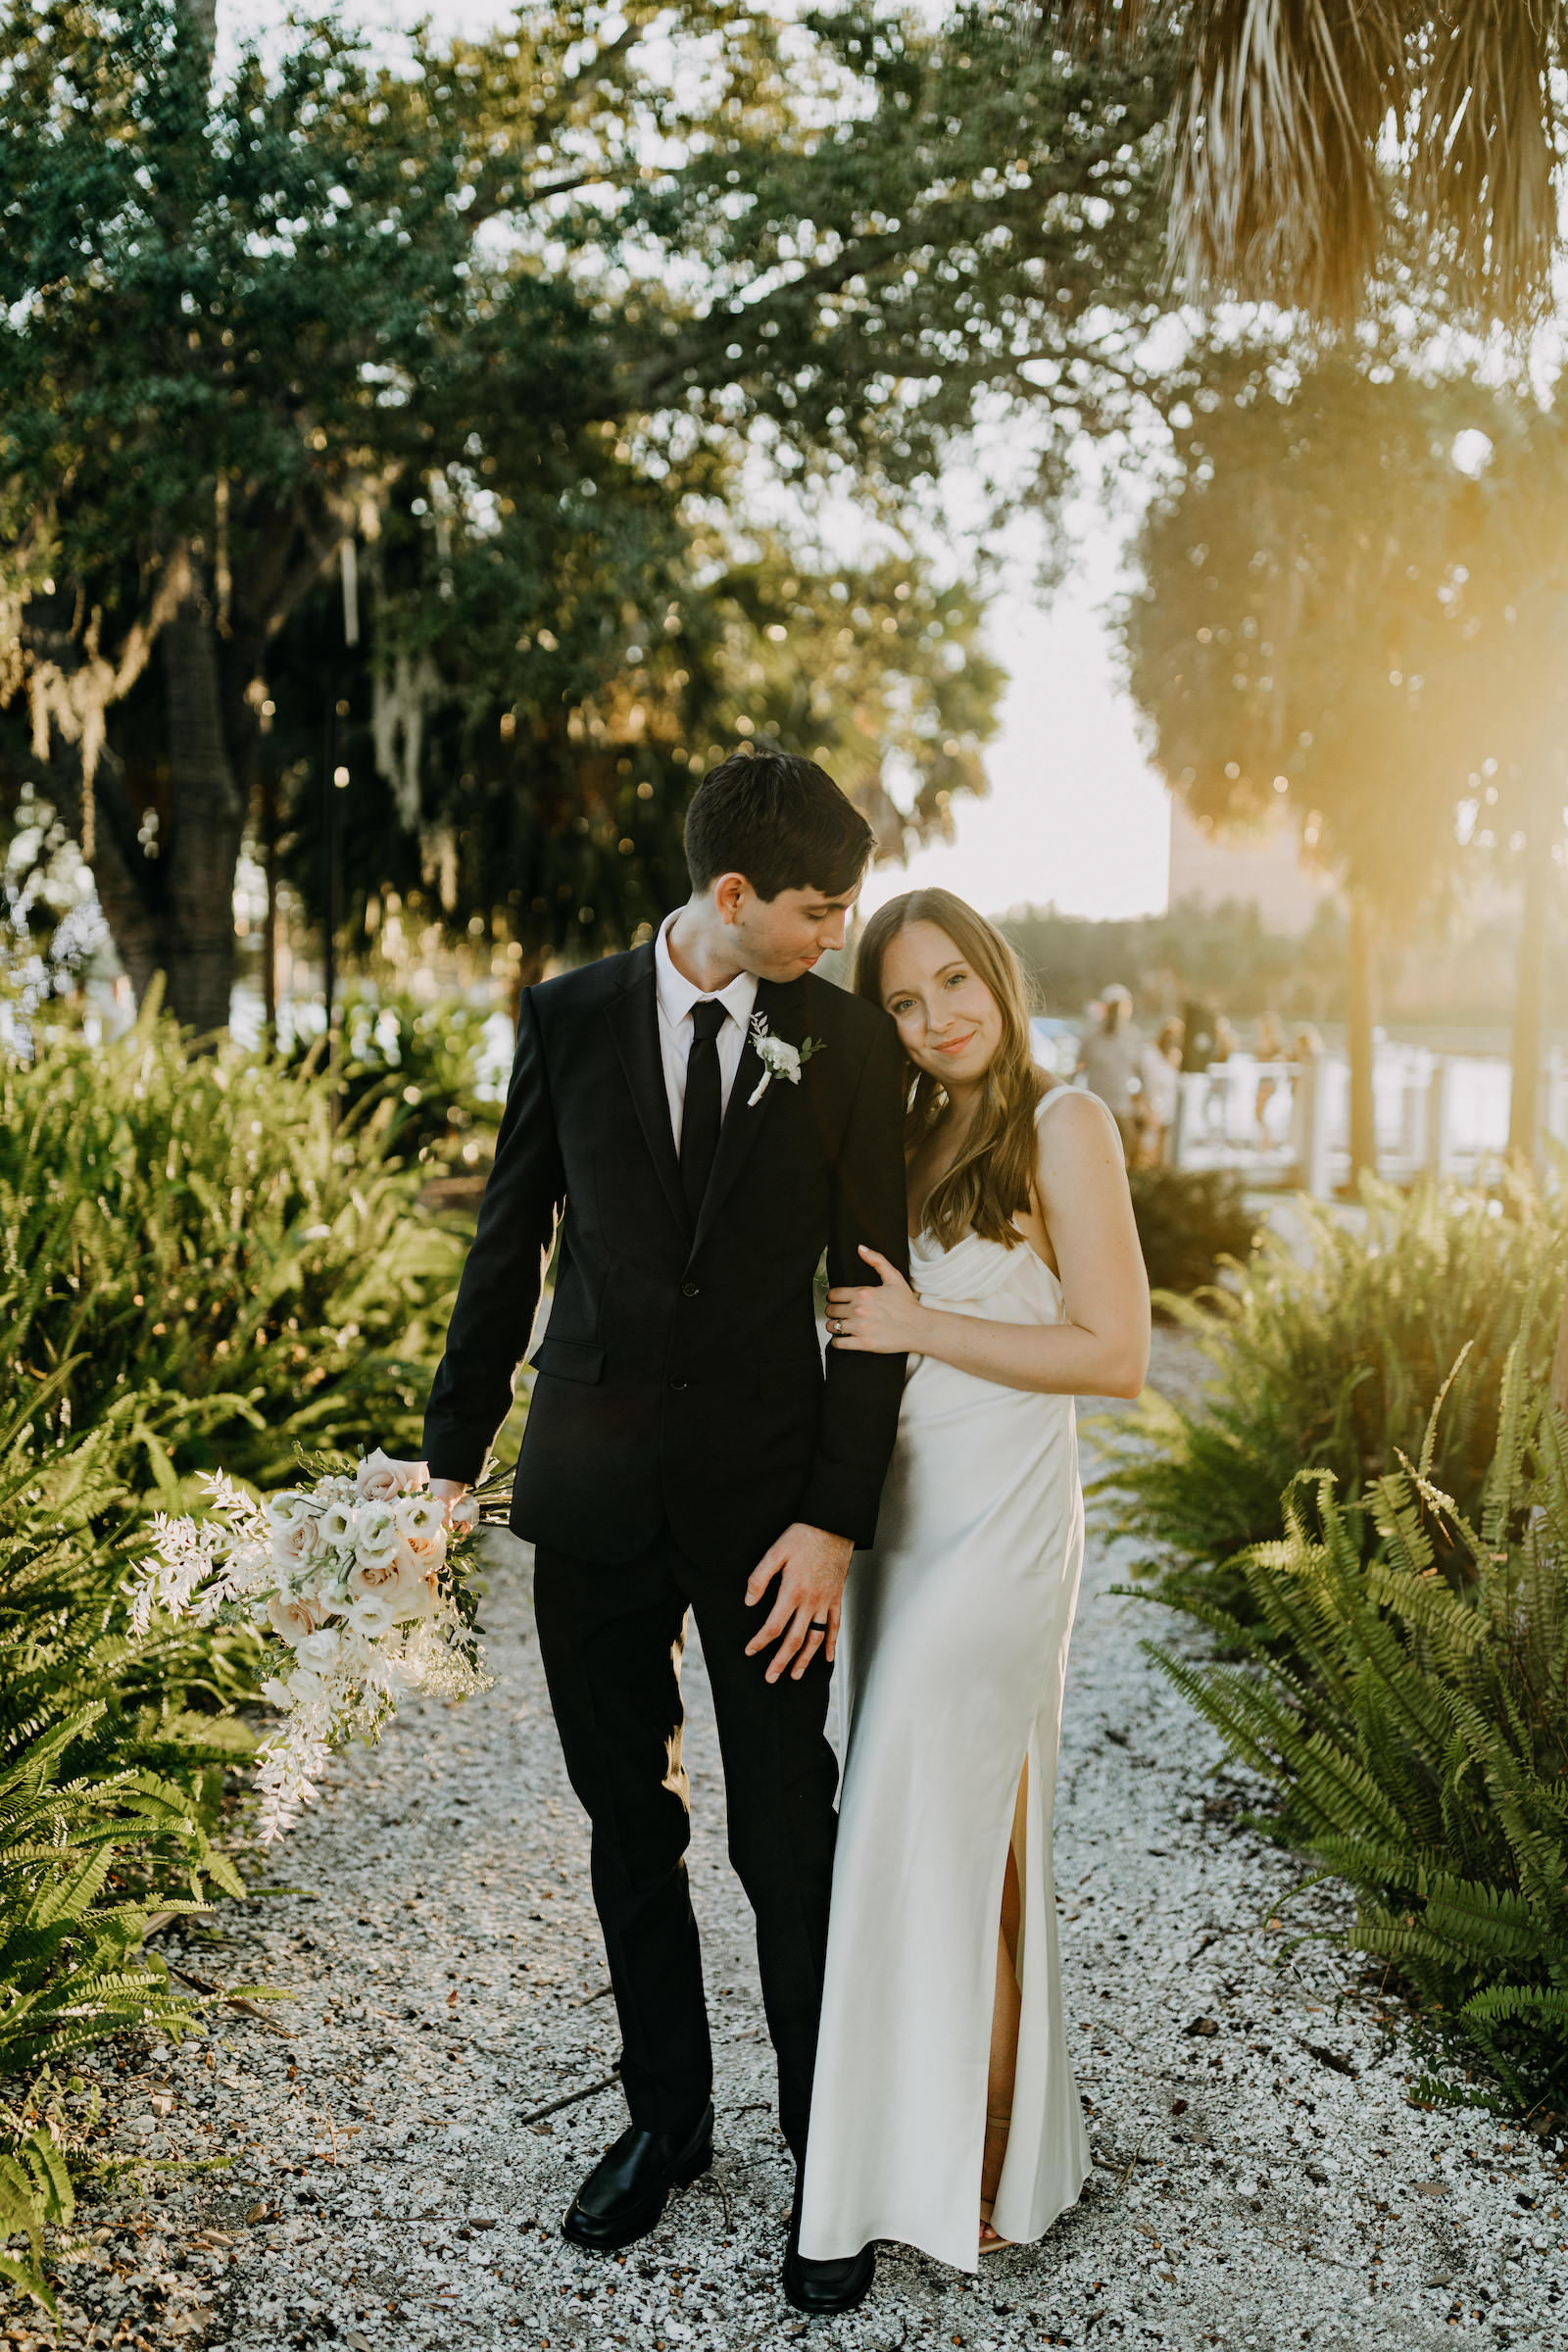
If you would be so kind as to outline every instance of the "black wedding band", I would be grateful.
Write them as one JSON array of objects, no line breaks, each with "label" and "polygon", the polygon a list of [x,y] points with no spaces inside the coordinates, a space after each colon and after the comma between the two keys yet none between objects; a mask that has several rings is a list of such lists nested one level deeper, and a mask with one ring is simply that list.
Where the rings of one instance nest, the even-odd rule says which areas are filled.
[{"label": "black wedding band", "polygon": [[824,1633],[830,1629],[827,1621],[810,1621],[809,1631]]}]

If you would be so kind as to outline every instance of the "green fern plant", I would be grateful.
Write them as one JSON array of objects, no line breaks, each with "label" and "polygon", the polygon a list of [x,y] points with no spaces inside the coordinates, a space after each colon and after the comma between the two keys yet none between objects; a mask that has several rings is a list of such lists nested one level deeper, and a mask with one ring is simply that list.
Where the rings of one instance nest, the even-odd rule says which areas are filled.
[{"label": "green fern plant", "polygon": [[37,1429],[73,1379],[69,1360],[47,1382],[14,1396],[0,1429],[0,2080],[22,2086],[19,2113],[0,2112],[0,2262],[5,2276],[49,2300],[37,2256],[45,2224],[70,2219],[70,2172],[57,2119],[39,2118],[25,2085],[36,2070],[114,2030],[137,2024],[178,2033],[199,2006],[173,1993],[164,1964],[141,1947],[150,1916],[198,1907],[215,1891],[242,1892],[232,1862],[215,1843],[225,1765],[249,1751],[250,1733],[228,1709],[254,1690],[259,1644],[244,1631],[201,1634],[171,1626],[142,1645],[125,1641],[121,1586],[145,1545],[144,1498],[125,1488],[126,1427],[138,1403],[122,1397],[95,1430],[40,1448]]},{"label": "green fern plant", "polygon": [[[1272,1832],[1355,1890],[1354,1946],[1389,1963],[1451,2035],[1462,2037],[1517,2105],[1568,2109],[1568,1422],[1530,1370],[1531,1341],[1521,1336],[1508,1352],[1476,1526],[1433,1478],[1441,1416],[1434,1412],[1420,1459],[1374,1479],[1356,1510],[1342,1505],[1331,1473],[1310,1473],[1286,1492],[1282,1538],[1252,1546],[1238,1562],[1250,1604],[1244,1617],[1191,1591],[1168,1597],[1221,1635],[1234,1657],[1196,1665],[1149,1643],[1150,1655],[1221,1735],[1228,1748],[1280,1792]],[[1524,1304],[1527,1334],[1539,1306],[1539,1288]]]},{"label": "green fern plant", "polygon": [[[1257,1623],[1239,1556],[1283,1533],[1282,1497],[1304,1463],[1333,1472],[1347,1539],[1368,1556],[1379,1539],[1359,1500],[1365,1486],[1420,1450],[1433,1396],[1451,1378],[1433,1461],[1434,1480],[1473,1516],[1491,1468],[1503,1367],[1527,1298],[1535,1300],[1521,1343],[1529,1368],[1545,1373],[1560,1294],[1568,1205],[1507,1179],[1496,1193],[1423,1186],[1408,1194],[1368,1182],[1355,1218],[1302,1200],[1305,1236],[1298,1248],[1267,1234],[1228,1290],[1160,1300],[1208,1360],[1203,1395],[1184,1405],[1151,1393],[1134,1412],[1098,1426],[1102,1468],[1088,1492],[1099,1527],[1137,1545],[1133,1574],[1157,1578],[1162,1594],[1207,1598],[1228,1615]],[[1451,1555],[1450,1573],[1466,1573],[1462,1555]],[[1297,1499],[1310,1513],[1311,1490]]]},{"label": "green fern plant", "polygon": [[[44,2230],[47,2225],[67,2226],[74,2213],[74,2192],[65,2148],[48,2120],[8,2131],[0,2123],[0,2277],[24,2289],[54,2313],[58,2307],[41,2268]],[[30,2260],[5,2252],[6,2247],[21,2238],[26,2239]]]}]

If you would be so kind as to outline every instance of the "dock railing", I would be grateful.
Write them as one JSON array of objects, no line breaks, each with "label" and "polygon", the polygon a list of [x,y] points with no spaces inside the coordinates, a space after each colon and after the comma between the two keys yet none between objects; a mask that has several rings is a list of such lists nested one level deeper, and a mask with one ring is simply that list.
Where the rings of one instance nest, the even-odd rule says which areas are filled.
[{"label": "dock railing", "polygon": [[[1330,1051],[1303,1061],[1266,1061],[1238,1053],[1206,1071],[1181,1073],[1169,1157],[1177,1168],[1231,1168],[1256,1187],[1298,1189],[1326,1198],[1345,1185],[1348,1174],[1348,1067],[1344,1055]],[[1374,1060],[1374,1099],[1379,1172],[1395,1182],[1411,1182],[1424,1172],[1473,1180],[1504,1155],[1509,1135],[1510,1070],[1501,1058],[1445,1054],[1417,1046],[1382,1040]],[[1568,1054],[1554,1050],[1544,1068],[1542,1132],[1568,1148]]]}]

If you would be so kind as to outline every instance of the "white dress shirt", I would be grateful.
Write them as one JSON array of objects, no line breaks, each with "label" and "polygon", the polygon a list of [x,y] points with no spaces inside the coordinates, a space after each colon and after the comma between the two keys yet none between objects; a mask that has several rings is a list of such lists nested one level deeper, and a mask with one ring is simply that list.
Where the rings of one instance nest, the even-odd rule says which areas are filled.
[{"label": "white dress shirt", "polygon": [[662,925],[656,943],[656,973],[661,1054],[674,1141],[678,1154],[681,1139],[688,1062],[693,1041],[692,1007],[700,1002],[718,1002],[728,1016],[718,1031],[716,1045],[719,1064],[722,1109],[727,1110],[759,987],[756,974],[742,972],[722,990],[711,994],[702,991],[679,972],[668,950],[667,933],[677,915],[670,914]]}]

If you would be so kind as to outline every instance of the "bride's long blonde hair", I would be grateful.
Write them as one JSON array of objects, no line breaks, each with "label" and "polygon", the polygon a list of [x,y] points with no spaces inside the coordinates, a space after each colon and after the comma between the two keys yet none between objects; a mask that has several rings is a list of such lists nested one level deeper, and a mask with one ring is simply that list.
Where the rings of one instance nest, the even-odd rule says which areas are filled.
[{"label": "bride's long blonde hair", "polygon": [[[1027,983],[1012,948],[992,924],[950,891],[931,888],[906,894],[885,905],[868,920],[858,947],[856,993],[882,1006],[882,965],[892,941],[912,924],[926,922],[943,931],[992,994],[1001,1014],[1002,1038],[984,1076],[980,1106],[955,1163],[930,1191],[921,1212],[922,1227],[948,1249],[970,1230],[1008,1249],[1024,1240],[1011,1219],[1031,1205],[1037,1155],[1035,1112],[1051,1082],[1034,1060],[1030,1042]],[[904,1142],[907,1160],[941,1121],[949,1102],[939,1079],[909,1064]]]}]

